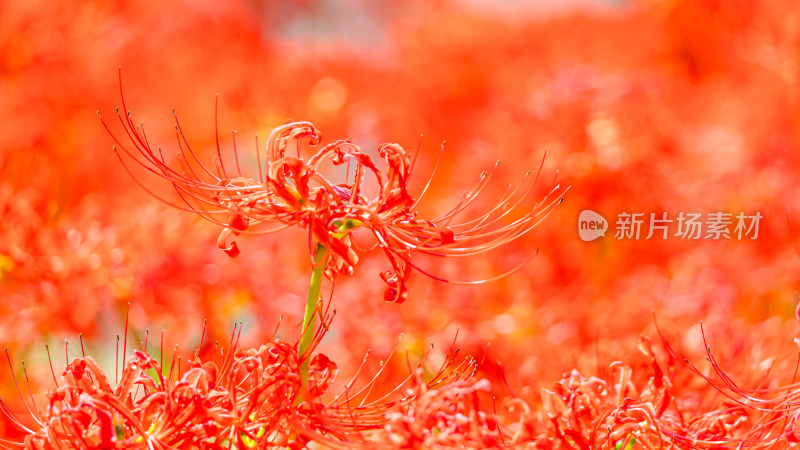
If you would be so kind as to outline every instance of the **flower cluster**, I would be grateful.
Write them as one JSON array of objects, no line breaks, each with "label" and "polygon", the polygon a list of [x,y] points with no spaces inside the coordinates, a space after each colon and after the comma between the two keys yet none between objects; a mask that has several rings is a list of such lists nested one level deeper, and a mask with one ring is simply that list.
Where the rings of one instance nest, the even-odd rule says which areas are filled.
[{"label": "flower cluster", "polygon": [[[439,447],[467,443],[486,445],[524,442],[511,435],[509,425],[498,422],[502,418],[482,404],[478,395],[492,393],[488,380],[475,380],[476,364],[473,358],[457,359],[458,351],[451,348],[439,369],[431,372],[424,358],[405,380],[387,393],[377,393],[381,371],[361,387],[355,377],[335,395],[329,392],[338,373],[338,365],[319,352],[309,360],[310,376],[307,386],[301,382],[300,369],[304,357],[298,353],[298,345],[278,339],[255,348],[239,347],[240,328],[233,333],[227,351],[216,346],[212,355],[196,354],[188,364],[181,362],[176,350],[171,360],[164,365],[163,345],[158,359],[148,353],[146,342],[128,359],[114,384],[96,360],[84,353],[67,364],[58,382],[53,371],[53,388],[49,391],[46,408],[40,412],[33,397],[28,402],[16,377],[17,391],[34,423],[30,425],[3,406],[0,415],[23,433],[21,440],[0,439],[0,447],[35,449],[192,448],[214,449],[235,448],[303,448],[312,440],[335,448],[363,446],[393,448],[399,445]],[[322,338],[323,332],[315,334],[315,342]]]},{"label": "flower cluster", "polygon": [[[459,361],[458,351],[451,347],[438,370],[430,370],[425,357],[404,381],[384,392],[382,369],[366,383],[359,383],[359,373],[334,394],[338,366],[321,352],[311,357],[309,384],[302,384],[299,368],[304,361],[297,344],[277,339],[254,348],[240,347],[236,328],[227,350],[215,345],[213,353],[196,353],[191,361],[182,363],[176,351],[164,365],[163,338],[160,358],[149,355],[146,341],[127,360],[114,385],[99,364],[85,353],[69,362],[57,381],[52,365],[54,387],[49,391],[45,410],[39,410],[34,396],[24,397],[33,388],[21,386],[8,359],[16,390],[32,420],[15,415],[1,400],[0,415],[22,437],[0,438],[1,448],[49,449],[180,448],[305,448],[311,441],[334,448],[516,448],[524,445],[547,449],[710,448],[736,444],[741,448],[783,448],[798,443],[799,392],[795,383],[777,388],[742,389],[719,365],[710,350],[707,354],[712,375],[681,358],[665,339],[660,355],[647,338],[641,337],[638,348],[644,365],[637,367],[617,361],[610,365],[607,375],[584,376],[575,369],[541,393],[540,407],[534,409],[526,400],[509,396],[496,405],[494,389],[488,379],[476,380],[477,362],[469,357]],[[722,394],[720,406],[708,412],[689,386],[693,380],[707,383]],[[325,331],[315,334],[317,344]]]},{"label": "flower cluster", "polygon": [[[379,169],[372,157],[348,140],[340,140],[322,147],[306,160],[301,157],[303,147],[316,147],[321,141],[321,133],[310,122],[293,122],[275,128],[267,138],[265,161],[259,161],[258,178],[244,177],[234,143],[235,172],[225,166],[217,143],[218,158],[213,171],[196,156],[177,123],[180,169],[173,168],[151,147],[141,126],[137,127],[127,112],[124,116],[116,112],[133,148],[120,141],[106,125],[118,149],[151,172],[169,181],[186,205],[177,207],[190,210],[223,227],[218,240],[218,246],[233,258],[239,254],[238,243],[229,241],[232,235],[272,233],[294,225],[308,231],[310,244],[315,241],[332,252],[326,266],[326,274],[330,279],[339,274],[351,275],[361,253],[379,246],[384,251],[392,267],[379,275],[387,285],[384,299],[391,302],[405,302],[410,267],[423,271],[411,262],[413,252],[439,256],[470,256],[492,250],[527,233],[560,203],[561,197],[550,198],[561,190],[558,185],[541,201],[518,217],[512,216],[514,210],[521,205],[535,183],[509,190],[494,207],[480,216],[459,222],[455,218],[471,204],[488,183],[491,173],[483,172],[476,186],[452,209],[434,219],[422,219],[416,210],[422,195],[416,198],[409,193],[408,184],[414,165],[410,154],[397,144],[381,144],[376,151],[386,168]],[[320,173],[320,165],[326,160],[337,166],[347,165],[346,178],[343,183],[334,183]],[[352,232],[360,228],[368,229],[375,241],[368,245],[359,245]],[[366,193],[365,182],[371,176],[375,180],[377,191],[372,198]],[[352,167],[353,179],[348,179]]]}]

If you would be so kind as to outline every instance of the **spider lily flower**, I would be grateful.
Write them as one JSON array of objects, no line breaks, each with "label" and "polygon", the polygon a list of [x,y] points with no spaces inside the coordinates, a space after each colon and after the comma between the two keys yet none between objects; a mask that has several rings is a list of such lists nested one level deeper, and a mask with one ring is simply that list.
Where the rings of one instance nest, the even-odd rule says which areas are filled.
[{"label": "spider lily flower", "polygon": [[[176,348],[171,361],[165,361],[163,334],[158,359],[149,353],[146,339],[127,361],[114,381],[92,357],[85,354],[81,343],[81,355],[68,362],[58,378],[51,359],[53,382],[43,409],[39,409],[23,362],[24,379],[17,378],[7,350],[8,369],[28,419],[18,417],[0,398],[0,415],[18,435],[0,437],[0,448],[50,449],[175,448],[304,448],[311,441],[334,448],[396,448],[396,439],[419,439],[424,430],[418,425],[408,429],[409,422],[419,419],[421,426],[439,427],[442,439],[457,439],[462,436],[496,442],[508,438],[509,430],[500,430],[494,416],[477,402],[476,393],[490,391],[488,380],[475,381],[477,362],[472,358],[457,359],[458,351],[452,345],[438,370],[426,365],[430,350],[407,377],[388,392],[375,393],[387,364],[363,384],[360,380],[367,358],[352,379],[335,391],[332,387],[338,372],[337,364],[319,352],[311,357],[309,385],[302,385],[298,369],[304,357],[297,352],[298,344],[275,339],[256,347],[239,346],[241,325],[232,334],[227,349],[215,346],[212,354],[198,350],[191,361],[182,364]],[[314,342],[319,343],[333,316],[327,315],[325,327],[317,331]],[[294,401],[304,388],[309,392],[305,402]],[[468,424],[461,417],[477,417]]]},{"label": "spider lily flower", "polygon": [[[304,149],[318,147],[321,141],[321,132],[310,122],[292,122],[275,128],[267,138],[265,161],[259,160],[258,179],[243,175],[234,140],[235,172],[224,165],[217,137],[217,159],[213,170],[196,156],[176,119],[176,134],[180,167],[176,168],[167,163],[160,151],[153,151],[142,126],[136,126],[129,113],[121,114],[117,109],[117,115],[130,143],[124,143],[103,123],[116,142],[117,153],[129,173],[136,178],[122,154],[127,155],[136,164],[171,183],[186,206],[173,205],[194,212],[222,227],[218,240],[219,247],[232,257],[238,256],[239,248],[232,238],[238,235],[272,233],[295,225],[309,231],[309,245],[316,241],[330,251],[325,274],[331,279],[340,273],[351,275],[361,253],[378,247],[384,251],[392,268],[379,274],[387,285],[384,300],[401,303],[407,299],[406,284],[412,267],[434,278],[449,282],[424,271],[410,262],[414,252],[438,256],[467,256],[480,254],[510,242],[528,232],[561,202],[558,185],[540,202],[514,220],[507,218],[530,193],[535,182],[509,190],[492,209],[476,218],[460,222],[455,218],[472,204],[491,179],[491,173],[483,172],[475,186],[455,207],[432,220],[420,217],[416,209],[423,194],[416,198],[409,193],[408,184],[414,165],[410,154],[397,144],[382,144],[377,148],[383,168],[379,168],[374,159],[349,140],[340,140],[321,147],[308,160],[301,157]],[[320,171],[320,165],[325,161],[355,169],[353,179],[338,183],[327,179]],[[367,248],[358,244],[351,234],[357,228],[368,229],[376,242]],[[377,193],[370,199],[363,186],[369,178],[377,184]]]}]

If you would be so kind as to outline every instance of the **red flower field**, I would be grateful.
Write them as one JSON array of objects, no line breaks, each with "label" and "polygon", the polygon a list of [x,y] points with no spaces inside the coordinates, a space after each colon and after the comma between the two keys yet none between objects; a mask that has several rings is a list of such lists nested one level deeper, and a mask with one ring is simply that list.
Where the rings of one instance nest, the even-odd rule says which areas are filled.
[{"label": "red flower field", "polygon": [[791,448],[800,441],[800,104],[800,6],[790,1],[752,2],[740,0],[593,2],[370,1],[91,2],[12,2],[0,3],[0,340],[8,354],[0,369],[0,448],[518,448]]}]

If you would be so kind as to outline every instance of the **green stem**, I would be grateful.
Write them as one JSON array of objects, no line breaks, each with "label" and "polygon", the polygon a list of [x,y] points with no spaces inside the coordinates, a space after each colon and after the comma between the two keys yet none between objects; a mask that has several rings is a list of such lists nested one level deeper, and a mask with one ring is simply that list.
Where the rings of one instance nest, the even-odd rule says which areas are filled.
[{"label": "green stem", "polygon": [[[322,281],[327,260],[327,248],[321,244],[317,244],[315,251],[315,259],[307,301],[306,303],[302,329],[302,335],[299,343],[298,356],[302,357],[312,343],[315,329],[315,323],[317,306],[319,301]],[[302,386],[307,387],[309,366],[310,357],[306,357],[300,368],[301,382]]]}]

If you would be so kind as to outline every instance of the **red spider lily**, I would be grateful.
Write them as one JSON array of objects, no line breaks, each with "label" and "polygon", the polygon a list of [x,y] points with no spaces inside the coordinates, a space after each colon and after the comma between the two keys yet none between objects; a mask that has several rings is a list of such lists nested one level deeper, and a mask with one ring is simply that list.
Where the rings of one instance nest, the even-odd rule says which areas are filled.
[{"label": "red spider lily", "polygon": [[[728,447],[766,449],[779,448],[794,448],[800,440],[798,433],[798,420],[800,408],[800,392],[797,381],[798,367],[800,367],[800,353],[794,366],[794,372],[790,382],[779,385],[774,382],[766,384],[769,371],[759,380],[757,388],[744,388],[722,369],[706,340],[705,332],[701,325],[702,340],[706,349],[706,359],[710,364],[710,370],[701,370],[687,359],[683,362],[690,372],[706,381],[710,388],[722,395],[720,405],[714,410],[701,414],[695,414],[673,433],[673,440],[687,446],[702,447],[713,447],[723,445]],[[677,352],[664,342],[670,358],[676,359]]]},{"label": "red spider lily", "polygon": [[[458,446],[478,448],[534,445],[538,448],[732,448],[787,448],[798,442],[798,391],[795,382],[780,388],[742,389],[723,372],[709,350],[707,356],[720,383],[688,363],[684,366],[727,398],[717,406],[705,412],[692,410],[693,396],[705,394],[689,391],[677,396],[676,376],[681,366],[674,350],[665,342],[668,368],[659,362],[649,340],[643,337],[638,348],[648,362],[650,375],[642,383],[634,368],[620,362],[611,363],[611,377],[586,377],[574,370],[542,394],[539,412],[520,398],[506,398],[500,411],[519,412],[516,420],[484,404],[492,390],[488,380],[475,380],[477,365],[470,357],[458,363],[452,346],[439,370],[424,380],[422,362],[410,375],[387,394],[371,395],[386,365],[360,389],[355,388],[360,369],[336,396],[330,393],[339,367],[321,353],[311,358],[309,386],[302,386],[298,372],[303,358],[294,344],[275,339],[256,348],[239,348],[239,333],[235,328],[227,352],[218,348],[212,357],[195,356],[184,373],[174,354],[166,372],[162,355],[157,359],[147,353],[146,343],[127,360],[115,387],[94,359],[84,354],[70,362],[48,396],[47,408],[40,412],[32,394],[29,402],[14,375],[18,394],[35,423],[27,426],[0,402],[0,414],[25,434],[23,440],[0,439],[1,448],[57,449],[162,448],[302,448],[312,441],[334,448],[448,448]],[[331,322],[330,315],[315,337],[315,346]],[[302,389],[307,389],[306,401],[296,403]]]},{"label": "red spider lily", "polygon": [[[724,372],[708,347],[706,353],[712,371],[699,369],[687,359],[682,359],[662,335],[667,365],[659,361],[649,339],[641,337],[638,349],[648,362],[650,375],[642,379],[642,371],[618,361],[610,364],[611,376],[585,377],[575,369],[549,389],[541,390],[542,408],[537,417],[528,410],[526,405],[517,400],[511,402],[524,410],[522,422],[527,422],[530,430],[549,422],[548,430],[540,431],[537,445],[542,448],[577,448],[589,450],[596,448],[638,448],[655,449],[678,448],[793,448],[798,441],[799,394],[796,373],[789,384],[765,386],[766,376],[756,388],[743,388]],[[709,398],[708,388],[721,394],[718,399]],[[703,384],[692,387],[692,379]]]},{"label": "red spider lily", "polygon": [[479,406],[479,392],[491,392],[488,380],[478,380],[472,379],[450,384],[438,390],[431,390],[419,379],[416,383],[416,398],[413,403],[401,406],[388,415],[383,439],[400,447],[412,448],[427,447],[472,447],[479,446],[484,448],[497,447],[503,444],[504,437],[494,416],[484,413]]},{"label": "red spider lily", "polygon": [[[457,352],[451,348],[445,361],[427,381],[423,380],[423,360],[411,375],[389,392],[376,397],[371,394],[382,373],[383,368],[359,390],[354,387],[360,372],[334,397],[328,392],[338,372],[337,364],[320,353],[311,358],[309,385],[302,386],[299,371],[303,356],[298,354],[297,345],[276,339],[257,348],[243,348],[238,345],[241,328],[234,328],[227,352],[217,347],[210,359],[195,355],[183,374],[177,350],[165,371],[163,351],[158,359],[147,353],[147,341],[126,362],[115,387],[93,357],[83,354],[68,363],[59,382],[53,373],[54,388],[49,392],[46,409],[40,411],[32,394],[29,402],[23,394],[9,358],[8,362],[18,393],[35,424],[26,426],[1,402],[0,413],[24,434],[23,440],[0,439],[0,448],[52,449],[171,448],[304,448],[311,440],[337,448],[354,447],[438,446],[465,443],[497,445],[517,442],[496,414],[486,410],[479,400],[478,393],[490,392],[489,381],[475,381],[476,363],[471,357],[457,363]],[[330,322],[331,316],[327,316],[326,325],[314,336],[316,346]],[[308,391],[303,402],[296,402],[303,389]]]},{"label": "red spider lily", "polygon": [[[489,182],[491,173],[483,172],[477,184],[454,208],[438,217],[428,220],[420,218],[416,210],[420,199],[408,193],[408,184],[414,165],[409,154],[399,144],[383,144],[377,147],[386,169],[378,169],[372,158],[349,140],[341,140],[324,146],[306,161],[300,157],[302,147],[316,147],[321,141],[321,134],[310,122],[293,122],[275,128],[267,139],[265,162],[259,161],[259,177],[254,179],[243,175],[234,141],[235,173],[225,166],[217,140],[218,158],[213,171],[200,161],[186,139],[180,125],[176,124],[181,170],[168,166],[160,151],[154,152],[141,126],[137,127],[128,113],[123,116],[118,110],[117,115],[133,147],[123,144],[103,121],[119,148],[139,165],[172,183],[178,195],[189,207],[175,206],[194,212],[223,227],[218,240],[218,246],[233,258],[240,253],[236,242],[227,243],[230,236],[244,233],[261,234],[274,232],[296,225],[309,231],[309,243],[316,241],[333,252],[326,265],[326,274],[330,279],[341,273],[352,274],[359,253],[378,247],[384,249],[393,270],[381,272],[381,277],[388,286],[383,299],[393,302],[405,302],[409,266],[422,270],[411,262],[411,255],[415,252],[438,256],[466,256],[484,253],[516,239],[528,232],[559,204],[562,198],[548,199],[559,187],[555,187],[546,198],[514,221],[506,219],[529,194],[535,181],[527,188],[510,189],[493,208],[481,216],[459,223],[454,218],[469,206]],[[325,159],[338,165],[354,166],[353,182],[335,183],[325,178],[318,170]],[[376,240],[369,249],[361,246],[352,237],[353,229],[367,228]],[[364,181],[372,175],[377,183],[378,193],[369,199],[363,189]]]}]

